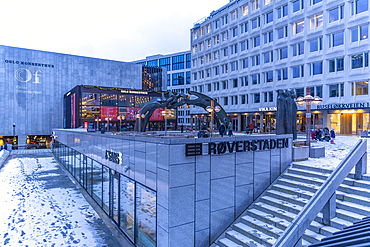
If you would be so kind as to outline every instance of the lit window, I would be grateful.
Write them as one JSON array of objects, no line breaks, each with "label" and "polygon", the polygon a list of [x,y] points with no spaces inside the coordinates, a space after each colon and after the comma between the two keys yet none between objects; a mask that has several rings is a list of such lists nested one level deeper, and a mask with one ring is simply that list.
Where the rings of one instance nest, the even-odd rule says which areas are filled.
[{"label": "lit window", "polygon": [[302,21],[295,22],[293,26],[293,33],[294,35],[300,33],[304,31],[304,20],[300,20]]},{"label": "lit window", "polygon": [[317,27],[321,27],[323,24],[323,15],[321,12],[320,14],[313,16],[310,18],[310,29],[313,29]]},{"label": "lit window", "polygon": [[265,0],[265,5],[267,5],[273,2],[273,0]]},{"label": "lit window", "polygon": [[357,95],[368,95],[368,81],[360,81],[356,82],[352,82],[352,96]]},{"label": "lit window", "polygon": [[248,4],[244,5],[243,8],[242,6],[243,16],[247,15],[249,11],[248,8]]},{"label": "lit window", "polygon": [[351,68],[354,69],[365,67],[368,67],[368,53],[361,53],[359,54],[353,55],[351,56],[352,66]]},{"label": "lit window", "polygon": [[238,17],[238,11],[236,10],[232,12],[231,15],[231,21],[233,21],[237,19]]},{"label": "lit window", "polygon": [[252,3],[252,11],[256,10],[260,8],[260,5],[259,0],[253,0]]}]

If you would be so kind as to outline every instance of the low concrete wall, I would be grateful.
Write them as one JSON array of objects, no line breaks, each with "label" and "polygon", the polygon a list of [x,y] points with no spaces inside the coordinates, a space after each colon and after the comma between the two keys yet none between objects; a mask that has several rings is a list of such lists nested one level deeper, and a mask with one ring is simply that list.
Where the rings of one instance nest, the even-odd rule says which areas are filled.
[{"label": "low concrete wall", "polygon": [[0,168],[1,168],[3,164],[4,164],[10,153],[9,151],[5,150],[1,150],[0,153]]},{"label": "low concrete wall", "polygon": [[293,161],[298,161],[307,160],[309,157],[309,147],[307,146],[301,146],[297,147],[293,147]]},{"label": "low concrete wall", "polygon": [[[119,136],[68,130],[54,130],[57,141],[62,143],[156,191],[157,195],[157,247],[208,246],[292,163],[292,135],[251,135],[219,138],[177,138],[167,139],[144,136]],[[105,159],[106,150],[122,153],[122,164],[117,164]],[[194,156],[186,156],[186,145],[201,148],[202,152]],[[123,166],[130,166],[129,170],[125,173]]]}]

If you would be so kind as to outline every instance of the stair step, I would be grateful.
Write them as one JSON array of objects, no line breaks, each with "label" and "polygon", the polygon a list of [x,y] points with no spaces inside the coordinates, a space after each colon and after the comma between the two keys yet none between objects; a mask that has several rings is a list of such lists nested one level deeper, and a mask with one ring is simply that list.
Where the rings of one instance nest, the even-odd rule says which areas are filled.
[{"label": "stair step", "polygon": [[285,230],[290,224],[290,222],[285,219],[278,217],[275,215],[261,211],[255,208],[254,208],[252,209],[251,209],[246,212],[247,214],[248,215],[254,218],[258,219],[276,227],[282,230]]},{"label": "stair step", "polygon": [[312,243],[315,243],[321,241],[325,236],[321,234],[314,232],[308,229],[307,229],[304,234],[303,236],[303,240],[304,239]]},{"label": "stair step", "polygon": [[356,213],[361,215],[368,216],[370,215],[370,207],[365,206],[361,205],[346,201],[340,201],[338,200],[336,204],[337,209],[343,209],[353,213]]},{"label": "stair step", "polygon": [[345,210],[336,208],[336,217],[341,218],[339,219],[343,219],[350,222],[353,223],[360,220],[366,216],[362,215],[352,212]]},{"label": "stair step", "polygon": [[341,229],[340,227],[339,229],[331,226],[326,226],[316,221],[313,221],[310,225],[308,229],[310,229],[310,230],[323,235],[326,236],[331,236],[336,232],[340,231]]},{"label": "stair step", "polygon": [[314,194],[314,193],[297,188],[291,187],[276,183],[277,184],[273,184],[272,187],[275,190],[280,191],[288,194],[297,195],[300,197],[304,198],[309,200]]},{"label": "stair step", "polygon": [[302,207],[304,207],[307,203],[309,200],[306,199],[298,196],[299,195],[293,195],[284,193],[279,191],[273,190],[269,190],[267,191],[266,191],[265,195],[281,200],[283,200],[289,202],[293,204],[296,204]]},{"label": "stair step", "polygon": [[280,218],[284,219],[290,222],[298,215],[282,209],[281,209],[271,205],[259,202],[255,202],[253,207],[259,210],[276,216],[276,215]]},{"label": "stair step", "polygon": [[219,245],[223,247],[238,247],[242,246],[247,247],[263,247],[265,246],[244,235],[234,230],[232,230],[227,232],[226,233],[226,238],[220,239],[218,242]]},{"label": "stair step", "polygon": [[310,184],[304,183],[297,181],[292,180],[290,179],[280,178],[277,182],[277,184],[281,184],[286,186],[290,186],[294,188],[298,188],[303,190],[308,191],[312,193],[315,193],[319,187],[320,186],[318,186],[314,184]]},{"label": "stair step", "polygon": [[370,191],[369,189],[356,187],[352,185],[349,185],[341,184],[338,189],[337,191],[344,192],[350,194],[358,195],[368,197],[370,197]]},{"label": "stair step", "polygon": [[346,193],[342,192],[336,192],[337,194],[337,200],[347,202],[349,202],[357,204],[362,207],[363,206],[370,207],[370,198],[365,197],[363,196],[351,194]]},{"label": "stair step", "polygon": [[289,168],[289,173],[296,174],[294,175],[299,175],[307,177],[314,177],[318,178],[322,180],[326,180],[331,174],[332,173],[323,172],[313,171],[309,171],[297,168]]},{"label": "stair step", "polygon": [[273,225],[269,224],[268,223],[252,217],[248,215],[242,217],[242,221],[241,222],[246,225],[255,229],[256,229],[265,234],[273,237],[277,239],[282,233],[283,235],[283,230],[282,230],[278,228]]},{"label": "stair step", "polygon": [[270,246],[271,246],[275,243],[277,239],[273,237],[255,229],[240,222],[235,224],[234,223],[233,229],[238,232],[246,236],[263,245]]},{"label": "stair step", "polygon": [[303,208],[302,206],[288,202],[287,201],[274,198],[267,196],[262,196],[260,199],[261,202],[277,207],[284,210],[288,211],[297,215]]},{"label": "stair step", "polygon": [[292,166],[292,168],[298,168],[304,170],[319,172],[324,173],[330,173],[328,174],[332,173],[333,170],[329,169],[322,168],[318,167],[310,166],[302,164],[293,163]]},{"label": "stair step", "polygon": [[359,180],[350,178],[347,177],[343,182],[343,184],[348,184],[346,185],[354,186],[362,188],[366,188],[370,190],[370,181],[363,180]]},{"label": "stair step", "polygon": [[304,182],[302,183],[317,185],[319,188],[325,181],[325,180],[314,177],[298,175],[287,172],[289,173],[283,173],[282,177],[286,179],[293,180],[300,182]]}]

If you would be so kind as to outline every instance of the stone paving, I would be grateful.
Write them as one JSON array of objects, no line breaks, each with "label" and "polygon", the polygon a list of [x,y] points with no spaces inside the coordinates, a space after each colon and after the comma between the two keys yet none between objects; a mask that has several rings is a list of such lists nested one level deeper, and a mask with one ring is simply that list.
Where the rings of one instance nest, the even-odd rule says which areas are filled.
[{"label": "stone paving", "polygon": [[[0,170],[0,214],[0,246],[107,246],[133,246],[128,242],[121,241],[122,236],[118,236],[116,227],[105,223],[94,209],[83,196],[78,185],[55,160],[49,149],[35,149],[33,150],[13,150],[10,157]],[[105,221],[111,221],[105,214]],[[111,233],[115,230],[115,236]]]}]

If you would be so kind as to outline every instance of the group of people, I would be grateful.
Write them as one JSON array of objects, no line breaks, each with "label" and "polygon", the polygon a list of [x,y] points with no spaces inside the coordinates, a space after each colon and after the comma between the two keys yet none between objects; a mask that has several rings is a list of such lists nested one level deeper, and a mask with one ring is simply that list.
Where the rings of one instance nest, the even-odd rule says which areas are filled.
[{"label": "group of people", "polygon": [[0,150],[0,151],[4,149],[5,150],[7,150],[7,143],[6,141],[4,145],[1,145]]},{"label": "group of people", "polygon": [[[233,126],[231,121],[227,127],[222,123],[220,125],[219,130],[218,128],[219,133],[221,136],[222,137],[227,134],[230,138],[233,134]],[[208,133],[209,131],[206,123],[203,123],[201,127],[201,129],[198,133],[198,138],[207,137],[209,137]]]},{"label": "group of people", "polygon": [[334,142],[335,136],[335,132],[333,127],[329,132],[329,130],[326,126],[325,128],[321,129],[312,130],[311,133],[311,138],[312,140],[325,141],[331,141],[331,144],[335,144]]}]

